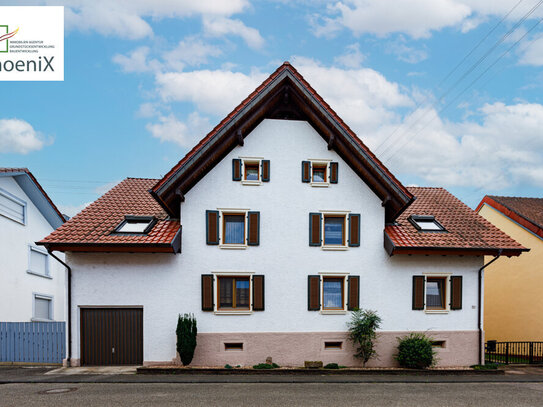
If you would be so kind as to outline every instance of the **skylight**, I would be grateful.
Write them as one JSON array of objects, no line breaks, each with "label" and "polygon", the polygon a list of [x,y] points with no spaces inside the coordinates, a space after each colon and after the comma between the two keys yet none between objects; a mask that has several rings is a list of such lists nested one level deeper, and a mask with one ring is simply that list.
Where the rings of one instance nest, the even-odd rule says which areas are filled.
[{"label": "skylight", "polygon": [[434,216],[428,215],[411,215],[408,219],[415,227],[418,231],[445,231],[445,228],[436,220]]},{"label": "skylight", "polygon": [[125,216],[125,219],[121,223],[115,230],[116,233],[123,233],[144,234],[148,233],[152,228],[156,222],[156,218],[152,217],[134,216]]}]

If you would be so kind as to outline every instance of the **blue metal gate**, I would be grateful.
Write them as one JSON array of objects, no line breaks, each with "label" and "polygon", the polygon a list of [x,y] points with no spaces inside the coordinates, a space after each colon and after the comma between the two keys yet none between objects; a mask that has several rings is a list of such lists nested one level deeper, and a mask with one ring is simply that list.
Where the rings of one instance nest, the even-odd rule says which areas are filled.
[{"label": "blue metal gate", "polygon": [[65,322],[0,322],[0,362],[46,363],[62,363],[66,353],[66,341]]}]

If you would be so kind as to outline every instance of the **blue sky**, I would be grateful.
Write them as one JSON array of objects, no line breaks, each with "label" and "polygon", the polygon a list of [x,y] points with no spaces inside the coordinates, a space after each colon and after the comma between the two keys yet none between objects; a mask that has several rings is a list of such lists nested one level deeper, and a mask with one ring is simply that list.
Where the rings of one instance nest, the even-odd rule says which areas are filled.
[{"label": "blue sky", "polygon": [[[234,0],[228,1],[120,0],[116,2],[69,0],[65,1],[25,1],[27,5],[65,5],[65,82],[2,82],[0,104],[0,166],[29,167],[59,207],[71,216],[124,177],[162,177],[184,154],[281,63],[288,59],[405,185],[444,186],[473,208],[485,194],[531,196],[543,196],[543,102],[542,98],[543,24],[537,25],[543,15],[543,6],[539,0],[422,0],[262,1]],[[1,5],[16,5],[2,0]]]}]

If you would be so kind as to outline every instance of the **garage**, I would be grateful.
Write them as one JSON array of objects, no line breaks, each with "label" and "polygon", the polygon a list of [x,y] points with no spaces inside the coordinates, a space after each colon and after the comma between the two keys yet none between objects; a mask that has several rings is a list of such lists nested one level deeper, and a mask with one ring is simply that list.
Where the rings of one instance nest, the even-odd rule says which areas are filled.
[{"label": "garage", "polygon": [[143,363],[143,308],[81,308],[81,365],[139,365]]}]

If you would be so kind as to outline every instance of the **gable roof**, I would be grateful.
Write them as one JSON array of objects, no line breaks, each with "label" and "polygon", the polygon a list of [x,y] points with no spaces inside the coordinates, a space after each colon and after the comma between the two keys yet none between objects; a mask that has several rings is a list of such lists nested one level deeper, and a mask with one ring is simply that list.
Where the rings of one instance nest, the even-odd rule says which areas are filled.
[{"label": "gable roof", "polygon": [[[397,254],[459,254],[482,255],[496,255],[500,253],[506,256],[517,256],[528,250],[467,206],[446,190],[441,188],[408,187],[409,191],[417,198],[398,218],[396,224],[385,226],[385,248],[390,255]],[[412,215],[433,215],[438,222],[443,225],[446,231],[434,232],[419,231],[407,219]]]},{"label": "gable roof", "polygon": [[[180,251],[181,227],[179,221],[169,219],[167,214],[153,198],[148,191],[157,181],[156,179],[127,178],[102,196],[37,244],[45,246],[48,250],[71,251],[90,251],[115,252],[122,251],[145,252],[163,252],[176,253]],[[143,216],[152,216],[156,218],[157,222],[148,234],[131,235],[110,233],[124,220],[126,215]]]},{"label": "gable roof", "polygon": [[483,205],[486,204],[492,207],[511,219],[540,237],[543,238],[543,198],[512,197],[498,196],[490,196],[486,195],[482,200],[475,211],[479,212]]},{"label": "gable roof", "polygon": [[187,192],[208,172],[237,145],[243,145],[243,139],[265,118],[274,118],[307,120],[328,144],[328,149],[334,149],[369,186],[383,202],[387,222],[391,222],[411,203],[413,196],[375,156],[290,63],[285,62],[229,114],[151,189],[152,194],[168,213],[175,217],[179,217],[180,203]]},{"label": "gable roof", "polygon": [[26,168],[0,168],[0,177],[13,177],[16,182],[38,209],[54,230],[65,222],[65,218],[30,171]]}]

